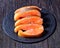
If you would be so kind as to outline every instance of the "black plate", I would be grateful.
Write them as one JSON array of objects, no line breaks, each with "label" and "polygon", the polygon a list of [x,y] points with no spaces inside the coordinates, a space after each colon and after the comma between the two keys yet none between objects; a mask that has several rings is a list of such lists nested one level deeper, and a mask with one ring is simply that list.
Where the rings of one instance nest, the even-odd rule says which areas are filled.
[{"label": "black plate", "polygon": [[46,39],[51,35],[53,34],[56,28],[57,22],[56,24],[56,20],[53,14],[52,14],[48,11],[46,9],[42,9],[41,11],[42,17],[44,21],[44,25],[43,23],[44,27],[44,30],[45,28],[43,36],[38,38],[28,38],[18,37],[16,33],[14,33],[14,11],[12,11],[6,16],[4,18],[2,26],[5,33],[11,38],[19,42],[26,43],[34,43],[42,41]]}]

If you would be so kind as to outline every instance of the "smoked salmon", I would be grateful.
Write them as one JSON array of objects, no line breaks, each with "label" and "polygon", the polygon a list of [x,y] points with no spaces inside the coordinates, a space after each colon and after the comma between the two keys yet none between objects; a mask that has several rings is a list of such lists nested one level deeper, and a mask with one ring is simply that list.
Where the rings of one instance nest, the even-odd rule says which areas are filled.
[{"label": "smoked salmon", "polygon": [[30,10],[34,10],[35,9],[40,11],[42,9],[36,6],[25,6],[20,8],[19,8],[13,13],[24,12]]},{"label": "smoked salmon", "polygon": [[15,21],[23,17],[32,16],[37,16],[41,17],[40,12],[37,10],[28,10],[30,11],[22,12],[24,13],[19,12],[14,15],[14,19]]},{"label": "smoked salmon", "polygon": [[44,27],[41,25],[39,28],[31,29],[24,32],[21,30],[18,31],[18,36],[25,37],[38,37],[42,36],[43,30],[44,32]]},{"label": "smoked salmon", "polygon": [[37,16],[30,16],[32,17],[27,17],[20,19],[15,22],[15,26],[17,26],[23,24],[27,24],[32,23],[42,25],[43,23],[43,19]]},{"label": "smoked salmon", "polygon": [[14,32],[18,34],[19,37],[40,37],[44,31],[43,22],[43,18],[41,18],[41,11],[40,13],[41,10],[42,9],[36,6],[24,6],[26,7],[22,7],[18,9],[14,12],[14,17],[15,25],[14,23],[15,29],[14,27]]}]

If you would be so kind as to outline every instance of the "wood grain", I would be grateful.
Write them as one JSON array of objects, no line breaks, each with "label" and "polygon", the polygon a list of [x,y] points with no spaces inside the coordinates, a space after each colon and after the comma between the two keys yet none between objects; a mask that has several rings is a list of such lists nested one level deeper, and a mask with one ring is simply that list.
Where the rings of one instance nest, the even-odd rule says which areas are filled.
[{"label": "wood grain", "polygon": [[[60,48],[60,37],[59,39],[60,33],[60,0],[0,0],[0,48]],[[4,17],[5,16],[12,10],[16,10],[18,8],[23,6],[27,6],[28,5],[35,5],[40,7],[45,8],[54,14],[56,18],[57,22],[57,28],[54,34],[50,37],[44,41],[38,43],[32,44],[27,44],[19,43],[15,41],[10,38],[3,32],[2,27],[2,21]]]}]

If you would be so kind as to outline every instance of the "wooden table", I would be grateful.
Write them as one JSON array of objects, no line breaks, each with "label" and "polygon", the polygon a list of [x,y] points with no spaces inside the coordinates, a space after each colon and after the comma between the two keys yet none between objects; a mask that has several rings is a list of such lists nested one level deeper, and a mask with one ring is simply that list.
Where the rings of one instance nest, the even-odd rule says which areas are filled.
[{"label": "wooden table", "polygon": [[[0,48],[60,48],[60,0],[0,0]],[[57,28],[54,34],[47,39],[41,42],[33,44],[25,44],[17,42],[8,37],[3,31],[2,28],[2,23],[3,17],[7,15],[11,10],[15,10],[20,7],[25,6],[27,5],[35,5],[40,7],[45,8],[54,14],[56,18],[57,22]]]}]

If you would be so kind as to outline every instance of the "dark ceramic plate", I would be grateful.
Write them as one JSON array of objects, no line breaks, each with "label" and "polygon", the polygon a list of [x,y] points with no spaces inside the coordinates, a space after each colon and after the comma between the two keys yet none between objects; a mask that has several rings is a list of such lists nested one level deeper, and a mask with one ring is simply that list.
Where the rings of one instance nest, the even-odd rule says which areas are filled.
[{"label": "dark ceramic plate", "polygon": [[5,33],[11,38],[19,42],[26,43],[34,43],[42,41],[46,39],[53,34],[56,28],[57,22],[56,24],[56,20],[53,14],[52,14],[48,11],[46,9],[42,9],[41,11],[42,17],[44,21],[44,22],[43,26],[44,24],[44,30],[45,28],[43,36],[38,38],[28,38],[18,37],[16,33],[14,33],[14,11],[12,11],[6,16],[4,18],[2,26]]}]

